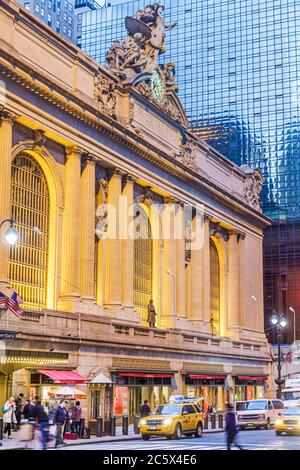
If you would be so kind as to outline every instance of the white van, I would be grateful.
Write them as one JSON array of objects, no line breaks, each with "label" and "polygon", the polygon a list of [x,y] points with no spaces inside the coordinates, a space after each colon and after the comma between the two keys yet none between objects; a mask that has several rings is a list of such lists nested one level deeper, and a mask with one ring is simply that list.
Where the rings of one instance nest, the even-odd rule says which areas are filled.
[{"label": "white van", "polygon": [[278,416],[282,415],[284,408],[284,404],[281,400],[273,399],[258,399],[256,400],[252,400],[246,401],[243,405],[243,409],[239,411],[237,409],[237,423],[241,429],[249,429],[254,428],[258,429],[262,428],[269,429],[275,422]]},{"label": "white van", "polygon": [[291,407],[300,406],[300,378],[294,378],[292,379],[287,379],[285,383],[285,387],[282,391],[282,398],[284,405],[286,408]]}]

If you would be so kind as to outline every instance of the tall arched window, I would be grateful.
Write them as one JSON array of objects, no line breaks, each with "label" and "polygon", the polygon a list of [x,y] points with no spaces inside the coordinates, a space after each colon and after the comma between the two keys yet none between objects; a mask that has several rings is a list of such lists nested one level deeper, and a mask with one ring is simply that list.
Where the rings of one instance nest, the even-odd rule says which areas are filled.
[{"label": "tall arched window", "polygon": [[148,309],[147,309],[149,301],[152,297],[152,270],[153,248],[151,228],[148,216],[144,209],[138,205],[135,208],[135,220],[136,234],[134,242],[134,304],[137,311],[141,314],[143,322],[147,322],[148,314]]},{"label": "tall arched window", "polygon": [[[22,153],[15,158],[12,165],[12,179],[11,194],[12,216],[15,221],[19,236],[19,242],[10,249],[9,264],[9,277],[11,286],[16,290],[25,303],[21,307],[35,310],[46,307],[48,259],[49,207],[50,203],[48,187],[44,173],[33,157],[26,153]],[[34,230],[36,226],[43,235],[39,236]]]},{"label": "tall arched window", "polygon": [[213,241],[211,239],[210,244],[210,294],[211,316],[211,323],[213,327],[214,334],[220,336],[220,266],[219,255],[216,247]]}]

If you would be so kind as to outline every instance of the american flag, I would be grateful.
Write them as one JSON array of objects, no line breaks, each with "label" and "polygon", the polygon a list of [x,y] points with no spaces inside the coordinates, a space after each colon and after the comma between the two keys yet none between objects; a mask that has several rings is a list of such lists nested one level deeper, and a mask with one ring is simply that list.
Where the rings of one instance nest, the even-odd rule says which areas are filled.
[{"label": "american flag", "polygon": [[14,291],[10,298],[1,292],[0,293],[0,305],[4,305],[5,306],[7,310],[11,311],[15,316],[19,318],[23,315],[23,311],[19,306],[20,303],[23,303],[22,299],[19,297],[16,291]]}]

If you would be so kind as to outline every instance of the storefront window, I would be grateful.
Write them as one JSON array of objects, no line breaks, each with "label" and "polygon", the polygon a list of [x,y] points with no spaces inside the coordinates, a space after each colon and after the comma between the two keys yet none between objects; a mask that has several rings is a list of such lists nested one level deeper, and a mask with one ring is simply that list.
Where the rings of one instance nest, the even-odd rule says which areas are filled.
[{"label": "storefront window", "polygon": [[213,241],[210,241],[210,294],[211,316],[211,324],[215,335],[220,336],[220,268],[219,257],[217,249]]},{"label": "storefront window", "polygon": [[101,397],[101,391],[99,390],[91,390],[91,400],[90,415],[90,419],[96,419],[101,416],[102,416]]}]

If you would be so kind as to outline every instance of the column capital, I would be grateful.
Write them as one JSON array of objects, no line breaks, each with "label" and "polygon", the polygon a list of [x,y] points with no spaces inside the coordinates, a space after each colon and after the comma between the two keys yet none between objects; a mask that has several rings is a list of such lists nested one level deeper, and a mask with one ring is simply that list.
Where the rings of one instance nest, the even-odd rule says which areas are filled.
[{"label": "column capital", "polygon": [[9,122],[12,126],[17,117],[17,115],[13,113],[6,108],[2,105],[0,105],[0,128],[3,122]]},{"label": "column capital", "polygon": [[114,176],[121,178],[124,176],[125,172],[121,169],[116,167],[112,171],[111,177],[115,177]]},{"label": "column capital", "polygon": [[69,146],[65,148],[66,156],[67,160],[68,159],[71,157],[75,157],[81,160],[81,157],[85,154],[83,150],[76,145],[72,145],[74,146]]},{"label": "column capital", "polygon": [[94,155],[87,153],[86,153],[82,155],[85,160],[88,164],[90,164],[94,166],[96,165],[96,157]]},{"label": "column capital", "polygon": [[244,240],[246,237],[246,233],[244,232],[238,231],[237,233],[238,241],[240,240]]},{"label": "column capital", "polygon": [[164,203],[167,204],[175,204],[180,202],[175,198],[177,197],[172,196],[168,196],[164,198]]},{"label": "column capital", "polygon": [[229,239],[230,238],[234,236],[235,236],[237,237],[239,232],[235,229],[232,229],[227,231]]},{"label": "column capital", "polygon": [[209,222],[210,223],[212,219],[212,216],[208,215],[209,214],[204,213],[204,220],[205,222]]},{"label": "column capital", "polygon": [[125,174],[125,182],[128,183],[132,183],[134,184],[137,180],[137,178],[133,175],[129,174]]}]

